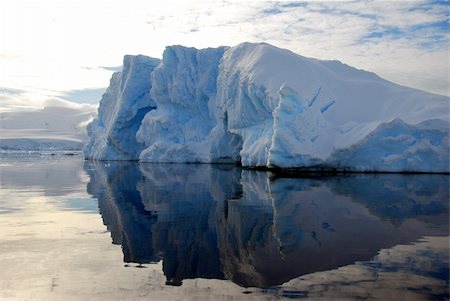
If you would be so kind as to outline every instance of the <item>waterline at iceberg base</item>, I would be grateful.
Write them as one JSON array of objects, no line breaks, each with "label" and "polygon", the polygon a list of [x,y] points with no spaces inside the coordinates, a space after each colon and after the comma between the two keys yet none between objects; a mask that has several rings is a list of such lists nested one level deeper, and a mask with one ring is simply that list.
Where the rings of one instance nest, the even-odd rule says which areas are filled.
[{"label": "waterline at iceberg base", "polygon": [[321,169],[357,171],[404,172],[428,172],[449,173],[449,98],[401,86],[387,81],[372,73],[356,69],[337,61],[326,61],[303,57],[292,52],[266,44],[243,43],[233,47],[198,49],[179,46],[166,47],[162,60],[142,56],[125,56],[123,70],[114,74],[109,86],[100,103],[98,117],[88,127],[90,140],[84,151],[86,158],[94,160],[138,160],[142,162],[175,163],[237,163],[246,167]]}]

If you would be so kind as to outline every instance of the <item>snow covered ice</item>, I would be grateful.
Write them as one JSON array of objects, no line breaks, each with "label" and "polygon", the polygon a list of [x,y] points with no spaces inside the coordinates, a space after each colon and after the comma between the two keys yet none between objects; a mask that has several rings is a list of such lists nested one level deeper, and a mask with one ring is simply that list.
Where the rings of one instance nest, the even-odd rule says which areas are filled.
[{"label": "snow covered ice", "polygon": [[102,160],[139,160],[143,162],[194,162],[211,163],[236,162],[249,167],[316,168],[370,171],[449,172],[449,98],[397,85],[380,78],[376,74],[356,69],[336,61],[325,61],[303,57],[292,52],[266,44],[243,43],[233,47],[198,49],[179,46],[167,47],[161,61],[142,56],[125,56],[123,72],[114,74],[109,87],[100,104],[98,118],[88,126],[90,141],[85,150],[86,158]]}]

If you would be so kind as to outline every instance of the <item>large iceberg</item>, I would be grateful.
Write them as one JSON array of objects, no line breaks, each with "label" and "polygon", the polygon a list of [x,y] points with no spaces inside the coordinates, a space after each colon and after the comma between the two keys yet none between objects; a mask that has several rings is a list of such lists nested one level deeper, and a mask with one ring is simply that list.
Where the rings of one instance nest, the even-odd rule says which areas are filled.
[{"label": "large iceberg", "polygon": [[290,51],[265,44],[242,43],[234,47],[198,49],[179,46],[167,47],[161,61],[141,56],[126,56],[122,73],[114,74],[109,88],[100,103],[99,116],[89,127],[90,141],[84,152],[87,158],[106,160],[123,160],[138,159],[142,162],[192,162],[211,163],[234,162],[250,167],[326,169],[362,171],[417,172],[449,172],[449,98],[397,85],[387,81],[372,73],[356,69],[336,61],[326,61],[303,57]]}]

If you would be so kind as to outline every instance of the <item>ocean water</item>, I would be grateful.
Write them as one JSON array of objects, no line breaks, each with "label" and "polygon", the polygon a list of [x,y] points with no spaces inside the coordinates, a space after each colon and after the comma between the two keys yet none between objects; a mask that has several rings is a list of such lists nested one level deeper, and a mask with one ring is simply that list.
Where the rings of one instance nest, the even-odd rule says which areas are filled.
[{"label": "ocean water", "polygon": [[328,299],[349,300],[370,299],[393,300],[445,300],[449,298],[449,176],[426,174],[352,174],[336,176],[317,175],[289,177],[264,171],[247,170],[233,165],[178,164],[141,164],[130,162],[87,162],[78,154],[31,154],[18,153],[0,155],[0,300],[235,300]]}]

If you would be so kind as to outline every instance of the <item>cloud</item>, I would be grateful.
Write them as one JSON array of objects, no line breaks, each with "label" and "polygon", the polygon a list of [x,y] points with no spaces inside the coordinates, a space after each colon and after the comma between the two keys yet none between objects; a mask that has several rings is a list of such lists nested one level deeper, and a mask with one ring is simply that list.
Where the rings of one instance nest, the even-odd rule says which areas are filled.
[{"label": "cloud", "polygon": [[25,90],[15,88],[1,87],[0,88],[0,96],[1,94],[14,95],[19,95],[25,93]]},{"label": "cloud", "polygon": [[14,93],[4,92],[0,91],[0,112],[15,111],[26,110],[30,110],[35,109],[41,106],[43,104],[39,101],[29,101],[29,95],[20,93]]},{"label": "cloud", "polygon": [[30,111],[39,110],[45,107],[65,107],[72,108],[91,107],[99,102],[103,93],[105,92],[106,88],[85,89],[62,92],[47,90],[39,90],[31,88],[10,88],[0,87],[0,112],[23,111]]},{"label": "cloud", "polygon": [[85,103],[76,103],[59,98],[50,98],[37,102],[29,103],[29,97],[17,98],[18,97],[7,96],[0,94],[0,113],[7,112],[16,112],[20,111],[24,112],[37,111],[41,110],[45,108],[60,108],[75,109],[95,111],[97,107],[97,105]]},{"label": "cloud", "polygon": [[301,55],[323,59],[336,59],[358,68],[375,72],[387,79],[400,84],[442,94],[449,95],[448,80],[448,61],[449,27],[448,6],[428,1],[392,1],[386,2],[373,1],[319,2],[243,2],[237,11],[234,6],[216,6],[211,15],[201,14],[202,8],[192,9],[191,14],[198,16],[195,23],[200,33],[210,28],[210,32],[221,31],[224,37],[234,35],[230,40],[237,42],[248,41],[258,42],[262,41],[293,50]]},{"label": "cloud", "polygon": [[117,71],[121,71],[123,68],[123,66],[121,65],[117,66],[99,66],[98,68],[103,70],[117,72]]},{"label": "cloud", "polygon": [[281,2],[279,5],[282,7],[305,7],[309,4],[306,2]]},{"label": "cloud", "polygon": [[[235,45],[242,42],[266,42],[282,48],[287,48],[301,55],[321,59],[339,60],[354,67],[371,71],[393,82],[437,93],[450,95],[449,86],[448,47],[450,39],[448,2],[440,1],[210,1],[159,1],[154,3],[138,1],[121,2],[113,1],[105,7],[105,3],[94,0],[48,5],[52,1],[34,4],[33,9],[26,10],[12,1],[0,11],[0,18],[8,25],[0,33],[0,39],[5,42],[0,45],[0,79],[1,86],[14,88],[29,87],[23,95],[30,95],[29,103],[34,104],[47,97],[50,89],[57,95],[64,95],[76,101],[98,101],[102,95],[95,89],[108,85],[111,72],[119,71],[123,55],[140,53],[160,58],[165,46],[177,44],[199,48]],[[79,16],[83,16],[83,22],[79,23]]]},{"label": "cloud", "polygon": [[101,87],[103,88],[91,88],[75,90],[66,91],[62,93],[61,92],[61,97],[66,100],[78,103],[84,103],[95,104],[99,102],[102,96],[105,92],[106,91],[106,87]]},{"label": "cloud", "polygon": [[59,98],[55,97],[52,98],[49,98],[44,101],[43,102],[43,108],[50,108],[48,107],[55,108],[78,109],[84,109],[93,110],[97,107],[95,105],[84,103],[76,103]]},{"label": "cloud", "polygon": [[105,66],[89,67],[85,67],[87,66],[82,67],[83,69],[90,70],[102,70],[114,72],[121,71],[123,68],[123,66],[121,65],[117,66]]}]

